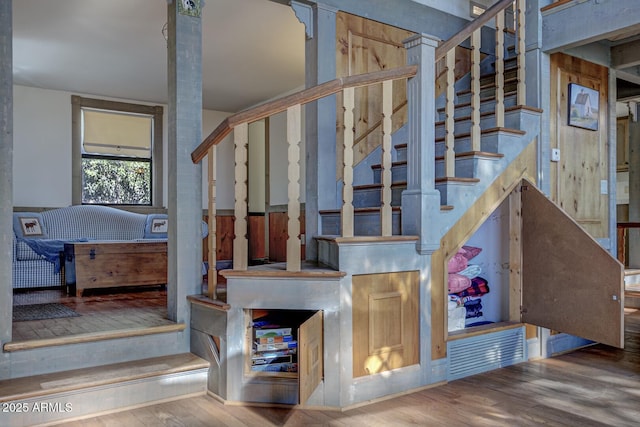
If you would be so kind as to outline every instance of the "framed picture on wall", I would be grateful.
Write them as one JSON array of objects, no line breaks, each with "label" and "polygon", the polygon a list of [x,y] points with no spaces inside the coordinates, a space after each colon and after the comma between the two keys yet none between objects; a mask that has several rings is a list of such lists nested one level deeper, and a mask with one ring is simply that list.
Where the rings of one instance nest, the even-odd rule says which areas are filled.
[{"label": "framed picture on wall", "polygon": [[590,130],[598,130],[599,104],[599,91],[574,83],[569,83],[569,110],[568,125],[578,127]]}]

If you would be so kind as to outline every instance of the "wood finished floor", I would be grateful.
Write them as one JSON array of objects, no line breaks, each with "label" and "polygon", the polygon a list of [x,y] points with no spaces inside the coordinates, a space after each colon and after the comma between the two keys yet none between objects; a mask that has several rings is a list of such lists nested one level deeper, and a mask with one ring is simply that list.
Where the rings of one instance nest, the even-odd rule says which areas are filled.
[{"label": "wood finished floor", "polygon": [[620,350],[602,345],[595,345],[553,358],[528,362],[455,381],[448,384],[342,412],[275,408],[227,406],[208,396],[185,399],[57,425],[73,427],[138,426],[182,426],[186,427],[213,426],[263,427],[272,426],[453,426],[636,426],[640,425],[640,311],[628,311],[625,324],[625,350]]},{"label": "wood finished floor", "polygon": [[15,292],[14,297],[14,305],[45,303],[53,302],[60,303],[74,310],[82,316],[76,317],[29,321],[13,322],[12,329],[12,341],[22,341],[70,336],[87,333],[169,325],[174,323],[167,319],[167,308],[166,290],[158,287],[118,289],[87,291],[85,296],[81,297],[69,296],[61,290],[44,290],[24,292]]}]

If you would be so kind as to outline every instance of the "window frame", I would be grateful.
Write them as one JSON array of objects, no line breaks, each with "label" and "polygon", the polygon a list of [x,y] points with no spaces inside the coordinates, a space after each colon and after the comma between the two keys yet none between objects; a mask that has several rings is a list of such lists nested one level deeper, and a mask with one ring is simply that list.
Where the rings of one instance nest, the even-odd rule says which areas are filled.
[{"label": "window frame", "polygon": [[73,95],[71,99],[72,107],[72,204],[77,205],[82,204],[82,161],[83,157],[82,150],[82,108],[89,108],[94,109],[153,116],[153,136],[151,158],[151,205],[126,205],[138,207],[163,207],[163,106],[145,105],[90,98]]}]

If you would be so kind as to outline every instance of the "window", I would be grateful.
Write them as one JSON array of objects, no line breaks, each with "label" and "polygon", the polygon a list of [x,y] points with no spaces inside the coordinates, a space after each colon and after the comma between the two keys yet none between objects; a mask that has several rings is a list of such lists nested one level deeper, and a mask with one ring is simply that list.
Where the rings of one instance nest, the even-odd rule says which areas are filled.
[{"label": "window", "polygon": [[74,165],[73,182],[73,204],[102,204],[117,205],[162,206],[161,196],[162,136],[162,107],[147,106],[84,98],[73,96],[72,100],[73,110],[73,161]]}]

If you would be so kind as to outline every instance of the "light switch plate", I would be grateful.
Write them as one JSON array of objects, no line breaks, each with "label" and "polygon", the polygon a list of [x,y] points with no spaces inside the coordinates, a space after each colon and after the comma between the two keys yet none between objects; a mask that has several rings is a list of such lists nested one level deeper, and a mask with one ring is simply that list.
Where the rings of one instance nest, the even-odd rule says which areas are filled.
[{"label": "light switch plate", "polygon": [[559,162],[560,160],[560,149],[556,148],[553,148],[551,151],[551,161],[555,162]]},{"label": "light switch plate", "polygon": [[600,191],[602,195],[604,195],[608,194],[608,181],[606,180],[601,180],[600,183]]}]

